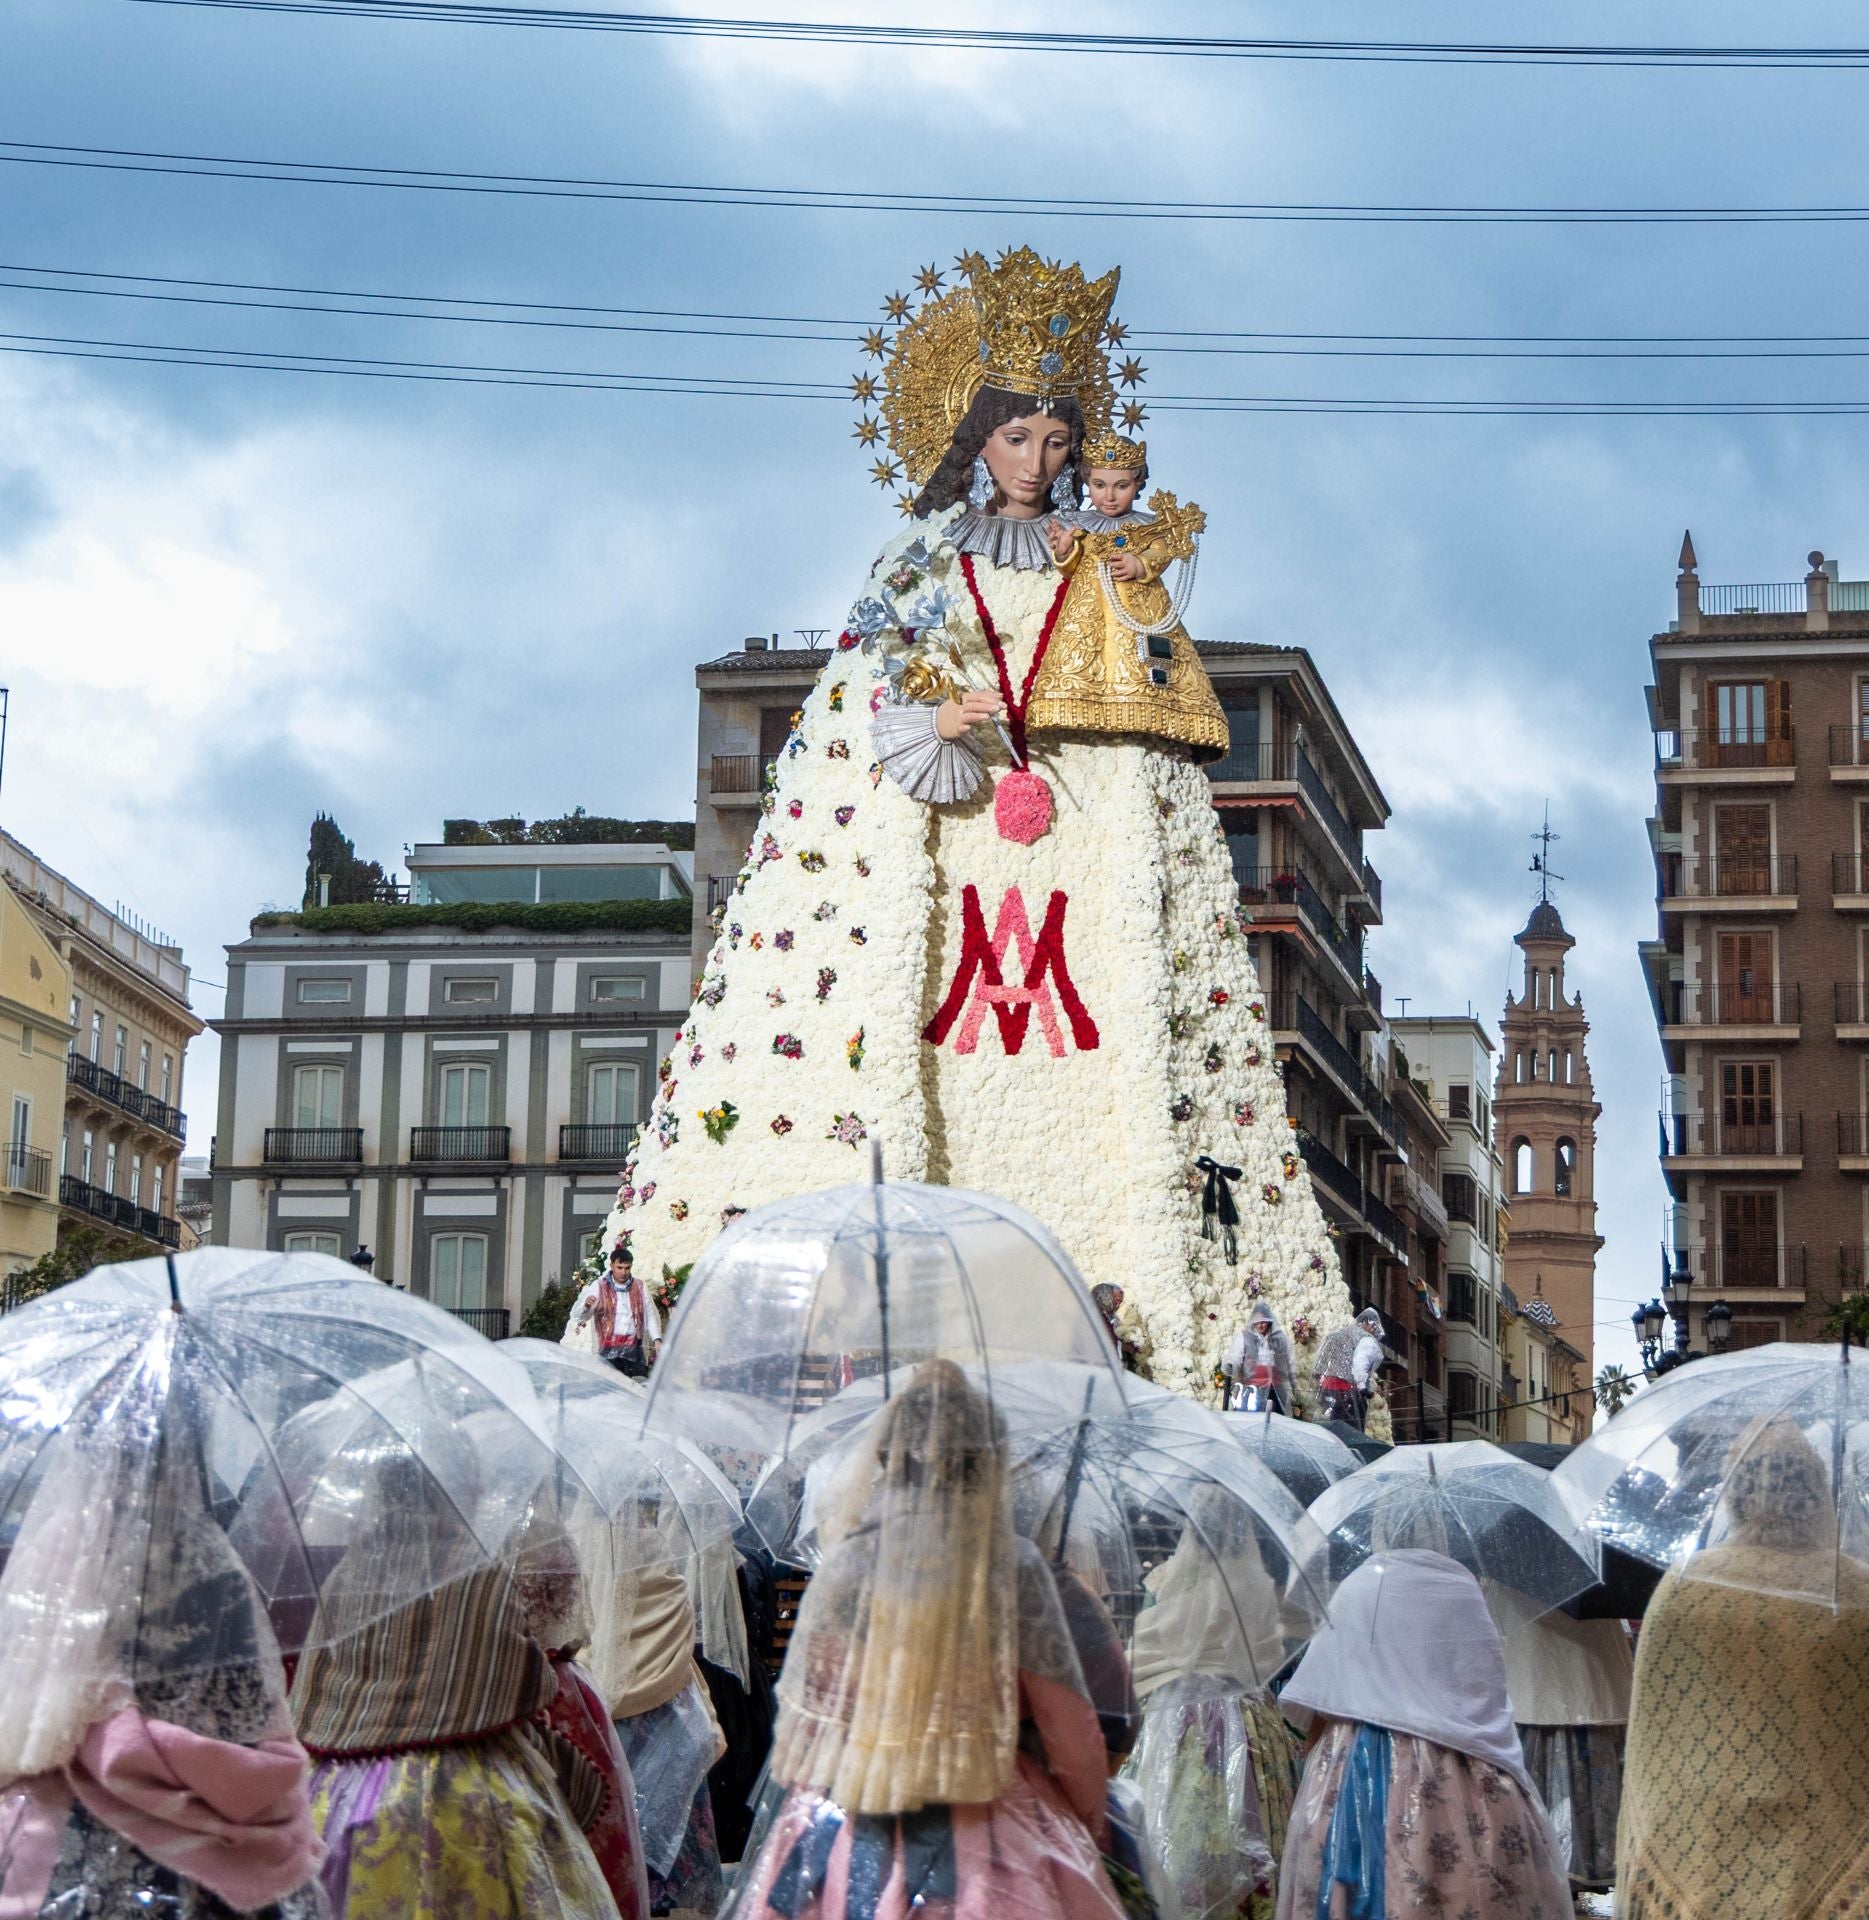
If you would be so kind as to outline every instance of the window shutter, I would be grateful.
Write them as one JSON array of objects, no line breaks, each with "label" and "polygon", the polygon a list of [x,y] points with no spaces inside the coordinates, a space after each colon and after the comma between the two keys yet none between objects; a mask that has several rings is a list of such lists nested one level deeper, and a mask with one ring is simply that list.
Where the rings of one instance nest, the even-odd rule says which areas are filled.
[{"label": "window shutter", "polygon": [[1718,723],[1718,686],[1709,679],[1704,688],[1703,756],[1699,764],[1706,766],[1718,765],[1719,728]]},{"label": "window shutter", "polygon": [[1790,764],[1791,759],[1791,741],[1790,686],[1787,681],[1777,680],[1767,683],[1767,764],[1778,765]]}]

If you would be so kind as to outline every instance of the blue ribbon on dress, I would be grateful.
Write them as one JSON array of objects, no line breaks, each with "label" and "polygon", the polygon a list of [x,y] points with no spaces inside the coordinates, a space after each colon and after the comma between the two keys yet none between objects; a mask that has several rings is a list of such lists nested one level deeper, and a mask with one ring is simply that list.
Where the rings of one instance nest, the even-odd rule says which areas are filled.
[{"label": "blue ribbon on dress", "polygon": [[1336,1886],[1348,1888],[1347,1920],[1387,1920],[1385,1889],[1386,1822],[1390,1782],[1390,1737],[1385,1729],[1359,1724],[1351,1743],[1326,1839],[1314,1920],[1331,1920]]}]

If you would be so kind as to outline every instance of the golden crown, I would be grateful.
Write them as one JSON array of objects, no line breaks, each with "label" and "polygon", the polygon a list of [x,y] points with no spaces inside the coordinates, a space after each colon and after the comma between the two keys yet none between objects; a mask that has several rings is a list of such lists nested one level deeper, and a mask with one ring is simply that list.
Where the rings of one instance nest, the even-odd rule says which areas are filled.
[{"label": "golden crown", "polygon": [[1130,439],[1110,429],[1096,434],[1087,434],[1083,445],[1081,463],[1085,471],[1096,469],[1117,469],[1139,473],[1147,467],[1147,443]]},{"label": "golden crown", "polygon": [[[960,255],[954,266],[967,285],[944,291],[945,274],[930,264],[915,276],[922,304],[899,292],[883,303],[887,326],[870,329],[861,340],[867,354],[884,365],[856,376],[850,391],[862,408],[853,436],[864,450],[878,449],[869,472],[885,488],[907,479],[909,490],[897,495],[905,515],[952,442],[954,431],[983,386],[1035,397],[1043,407],[1060,398],[1074,398],[1084,414],[1087,436],[1107,433],[1117,409],[1116,384],[1132,387],[1144,376],[1143,364],[1132,356],[1113,368],[1109,353],[1122,342],[1126,330],[1109,316],[1121,269],[1089,282],[1078,265],[1048,261],[1026,247],[1004,252],[991,266],[978,251]],[[1140,427],[1144,409],[1132,399],[1120,410],[1124,426]]]}]

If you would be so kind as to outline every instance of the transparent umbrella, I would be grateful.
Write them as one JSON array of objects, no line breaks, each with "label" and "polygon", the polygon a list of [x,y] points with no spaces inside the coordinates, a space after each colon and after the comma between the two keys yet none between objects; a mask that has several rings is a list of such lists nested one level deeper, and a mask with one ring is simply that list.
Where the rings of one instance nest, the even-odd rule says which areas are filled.
[{"label": "transparent umbrella", "polygon": [[1516,1590],[1547,1607],[1556,1607],[1599,1582],[1600,1552],[1595,1538],[1578,1527],[1547,1474],[1483,1440],[1397,1447],[1330,1486],[1310,1504],[1310,1516],[1327,1537],[1330,1571],[1341,1580],[1373,1553],[1413,1547],[1438,1552],[1456,1560],[1481,1579]]},{"label": "transparent umbrella", "polygon": [[992,1374],[1010,1364],[1035,1359],[1075,1360],[1119,1377],[1121,1367],[1088,1292],[1067,1255],[1038,1222],[1008,1202],[963,1190],[877,1180],[773,1202],[736,1220],[705,1252],[687,1282],[650,1383],[648,1420],[696,1440],[747,1485],[766,1461],[786,1456],[798,1421],[855,1380],[939,1357]]},{"label": "transparent umbrella", "polygon": [[1300,1420],[1269,1410],[1261,1412],[1223,1415],[1228,1435],[1271,1470],[1301,1504],[1309,1504],[1330,1486],[1357,1470],[1360,1461],[1344,1441],[1319,1423]]},{"label": "transparent umbrella", "polygon": [[1859,1605],[1869,1578],[1869,1356],[1833,1344],[1780,1343],[1695,1361],[1648,1387],[1572,1453],[1551,1477],[1570,1514],[1594,1534],[1650,1565],[1676,1568],[1695,1577],[1830,1606]]},{"label": "transparent umbrella", "polygon": [[[79,1623],[140,1606],[140,1578],[171,1515],[194,1500],[238,1552],[287,1651],[382,1617],[426,1593],[495,1562],[553,1457],[526,1375],[453,1316],[364,1278],[335,1258],[212,1250],[108,1267],[0,1320],[0,1541],[9,1551],[0,1586],[0,1640],[33,1633],[49,1607]],[[127,1635],[144,1665],[211,1660],[212,1635]],[[331,1625],[321,1602],[338,1567],[346,1590],[342,1627]]]}]

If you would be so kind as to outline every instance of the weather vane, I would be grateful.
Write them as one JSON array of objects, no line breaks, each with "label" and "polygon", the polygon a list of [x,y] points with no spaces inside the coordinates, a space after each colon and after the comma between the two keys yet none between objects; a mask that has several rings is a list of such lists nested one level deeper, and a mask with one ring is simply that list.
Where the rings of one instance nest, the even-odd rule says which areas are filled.
[{"label": "weather vane", "polygon": [[1548,802],[1547,800],[1542,829],[1531,836],[1540,849],[1532,858],[1530,871],[1540,877],[1540,903],[1548,903],[1550,882],[1561,881],[1565,878],[1550,867],[1549,857],[1551,844],[1561,837],[1550,828]]}]

